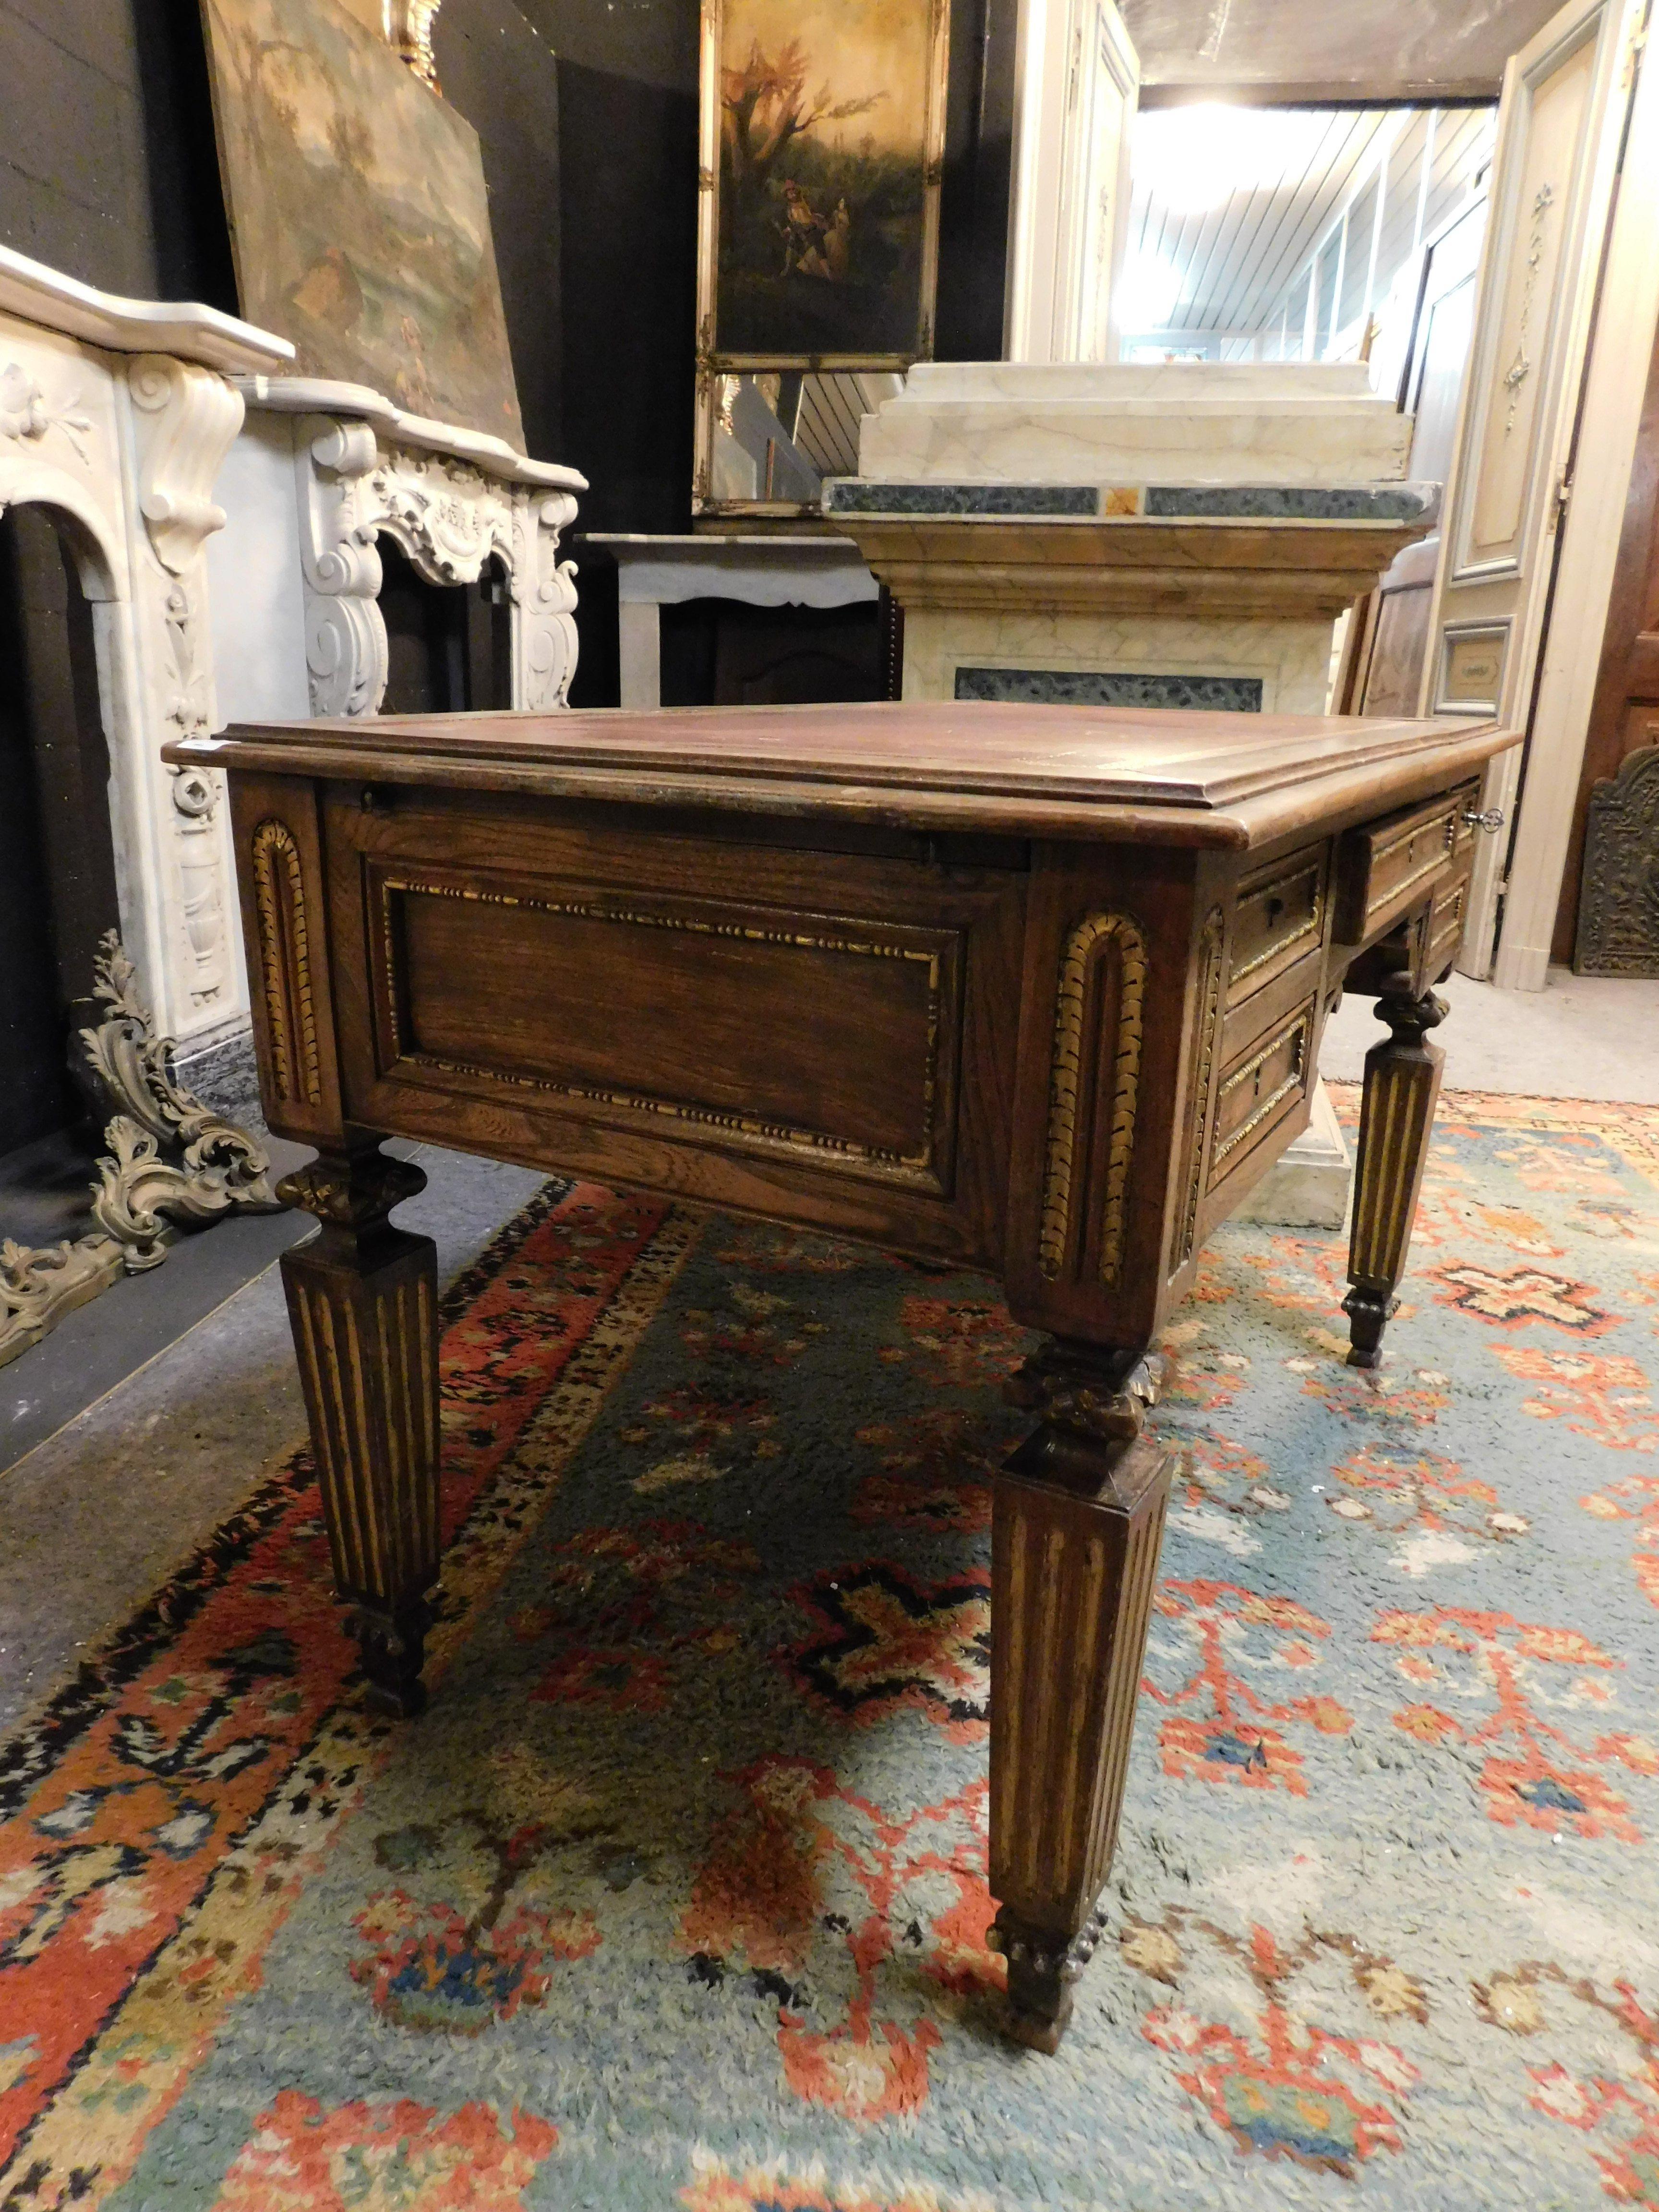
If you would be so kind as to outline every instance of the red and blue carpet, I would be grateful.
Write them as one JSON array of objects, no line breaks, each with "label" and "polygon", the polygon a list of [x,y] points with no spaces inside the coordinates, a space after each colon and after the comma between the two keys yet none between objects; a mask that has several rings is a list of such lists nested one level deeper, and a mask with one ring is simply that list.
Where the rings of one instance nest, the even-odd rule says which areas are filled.
[{"label": "red and blue carpet", "polygon": [[444,1353],[447,1558],[426,1718],[392,1728],[362,1711],[332,1599],[308,1460],[296,1455],[0,1755],[0,2205],[7,2212],[491,2212],[583,2205],[724,2212],[1021,2212],[1029,2208],[1482,2208],[1659,2203],[1659,1124],[1639,1109],[1451,1096],[1443,1104],[1402,1310],[1376,1376],[1342,1364],[1340,1240],[1243,1228],[1224,1233],[1167,1338],[1175,1377],[1158,1422],[1189,1455],[1167,1540],[1109,1929],[1056,2060],[999,2039],[985,1873],[989,1473],[1019,1431],[1000,1386],[1027,1342],[981,1281],[584,1187],[537,1200],[449,1295]]}]

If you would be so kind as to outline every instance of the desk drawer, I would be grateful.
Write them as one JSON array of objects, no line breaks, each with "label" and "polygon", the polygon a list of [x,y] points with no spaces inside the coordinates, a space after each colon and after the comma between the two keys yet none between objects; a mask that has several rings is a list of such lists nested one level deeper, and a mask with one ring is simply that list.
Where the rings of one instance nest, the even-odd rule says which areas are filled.
[{"label": "desk drawer", "polygon": [[1414,905],[1452,859],[1460,829],[1465,794],[1461,791],[1443,795],[1346,834],[1340,847],[1335,933],[1340,943],[1362,945]]},{"label": "desk drawer", "polygon": [[1237,890],[1225,1004],[1230,1009],[1255,993],[1322,943],[1326,919],[1329,846],[1321,842],[1273,861],[1243,878]]},{"label": "desk drawer", "polygon": [[1304,1101],[1311,1081],[1314,1026],[1318,1004],[1316,994],[1278,1022],[1224,1068],[1218,1090],[1214,1137],[1207,1187],[1211,1191],[1241,1168]]},{"label": "desk drawer", "polygon": [[1459,866],[1449,879],[1437,890],[1430,915],[1423,972],[1426,981],[1433,981],[1458,950],[1465,925],[1471,872],[1468,863]]}]

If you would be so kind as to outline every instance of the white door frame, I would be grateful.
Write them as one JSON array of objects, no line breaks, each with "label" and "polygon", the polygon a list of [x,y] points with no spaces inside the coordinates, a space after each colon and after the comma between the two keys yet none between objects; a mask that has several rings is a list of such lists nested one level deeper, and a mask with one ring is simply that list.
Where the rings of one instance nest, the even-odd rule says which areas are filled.
[{"label": "white door frame", "polygon": [[1656,328],[1659,326],[1659,67],[1642,68],[1639,48],[1630,63],[1638,73],[1631,105],[1606,263],[1584,377],[1554,585],[1512,848],[1493,981],[1502,988],[1535,990],[1544,987],[1601,654]]},{"label": "white door frame", "polygon": [[[1559,499],[1571,442],[1625,117],[1631,26],[1644,0],[1571,0],[1507,65],[1492,169],[1491,213],[1478,278],[1475,331],[1443,509],[1442,543],[1419,711],[1425,714],[1492,711],[1514,728],[1528,725],[1555,554]],[[1482,976],[1492,964],[1510,840],[1501,836],[1479,840],[1460,968]],[[1532,173],[1549,141],[1534,138],[1534,98],[1589,48],[1589,75],[1566,169]],[[1523,758],[1518,748],[1493,761],[1484,782],[1482,806],[1500,808],[1512,824]],[[1515,520],[1500,538],[1477,538],[1483,507],[1502,492]],[[1547,297],[1534,296],[1534,276],[1556,225],[1555,264]],[[1518,429],[1519,459],[1506,441]]]},{"label": "white door frame", "polygon": [[[1004,351],[1008,360],[1036,363],[1115,359],[1116,337],[1109,320],[1109,295],[1127,227],[1132,123],[1139,96],[1139,58],[1113,0],[1019,0]],[[1119,110],[1115,135],[1110,131],[1112,102]]]}]

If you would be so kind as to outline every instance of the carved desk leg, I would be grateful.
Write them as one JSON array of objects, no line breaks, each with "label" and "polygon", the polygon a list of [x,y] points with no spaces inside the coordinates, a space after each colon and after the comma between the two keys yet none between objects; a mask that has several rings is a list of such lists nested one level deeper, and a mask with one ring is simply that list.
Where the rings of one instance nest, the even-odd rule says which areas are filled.
[{"label": "carved desk leg", "polygon": [[1139,1433],[1161,1376],[1157,1360],[1055,1342],[1026,1364],[1010,1385],[1012,1397],[1041,1411],[1041,1424],[996,1479],[994,1515],[990,1887],[1001,1905],[991,1939],[1007,1958],[1012,2033],[1022,2042],[1052,2054],[1072,2014],[1071,1986],[1093,1952],[1101,1930],[1096,1910],[1114,1852],[1172,1465],[1170,1455]]},{"label": "carved desk leg", "polygon": [[1415,998],[1404,974],[1385,984],[1376,1010],[1392,1032],[1366,1055],[1348,1277],[1352,1287],[1342,1304],[1352,1322],[1348,1364],[1372,1370],[1380,1364],[1382,1329],[1399,1303],[1395,1294],[1403,1273],[1445,1054],[1425,1040],[1427,1031],[1444,1019],[1447,1006],[1431,991]]},{"label": "carved desk leg", "polygon": [[427,1177],[414,1165],[376,1149],[323,1158],[281,1182],[278,1196],[319,1218],[320,1232],[283,1255],[282,1267],[317,1465],[337,1586],[353,1607],[346,1626],[360,1642],[370,1703],[398,1717],[411,1717],[424,1706],[423,1638],[430,1617],[425,1595],[437,1577],[439,1447],[435,1247],[431,1239],[391,1227],[390,1208],[422,1191]]}]

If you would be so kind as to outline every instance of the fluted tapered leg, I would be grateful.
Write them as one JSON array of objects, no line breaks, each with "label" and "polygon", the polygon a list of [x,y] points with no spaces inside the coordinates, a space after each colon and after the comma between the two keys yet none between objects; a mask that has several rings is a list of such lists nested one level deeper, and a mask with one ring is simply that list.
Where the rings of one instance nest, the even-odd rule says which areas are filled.
[{"label": "fluted tapered leg", "polygon": [[1426,1042],[1426,1032],[1443,1020],[1448,1008],[1431,991],[1413,997],[1407,977],[1400,977],[1397,989],[1386,986],[1376,1010],[1392,1032],[1366,1055],[1348,1276],[1352,1287],[1342,1304],[1352,1325],[1348,1364],[1372,1370],[1380,1364],[1382,1332],[1398,1302],[1395,1294],[1403,1273],[1444,1060],[1444,1052]]},{"label": "fluted tapered leg", "polygon": [[1158,1395],[1158,1362],[1057,1343],[1027,1364],[1012,1386],[1017,1400],[1040,1411],[1041,1424],[996,1480],[994,1518],[990,1888],[1000,1905],[992,1939],[1007,1960],[1011,2031],[1020,2041],[1052,2054],[1072,2014],[1072,1986],[1098,1942],[1097,1905],[1113,1858],[1171,1471],[1171,1455],[1139,1433],[1145,1413]]},{"label": "fluted tapered leg", "polygon": [[337,1586],[351,1607],[346,1626],[360,1642],[370,1703],[400,1717],[418,1713],[426,1701],[421,1677],[429,1591],[439,1568],[439,1444],[435,1247],[431,1239],[392,1228],[386,1218],[392,1206],[418,1194],[427,1180],[419,1168],[374,1150],[320,1159],[283,1180],[277,1191],[287,1202],[318,1215],[319,1232],[282,1256],[283,1274],[310,1425]]}]

